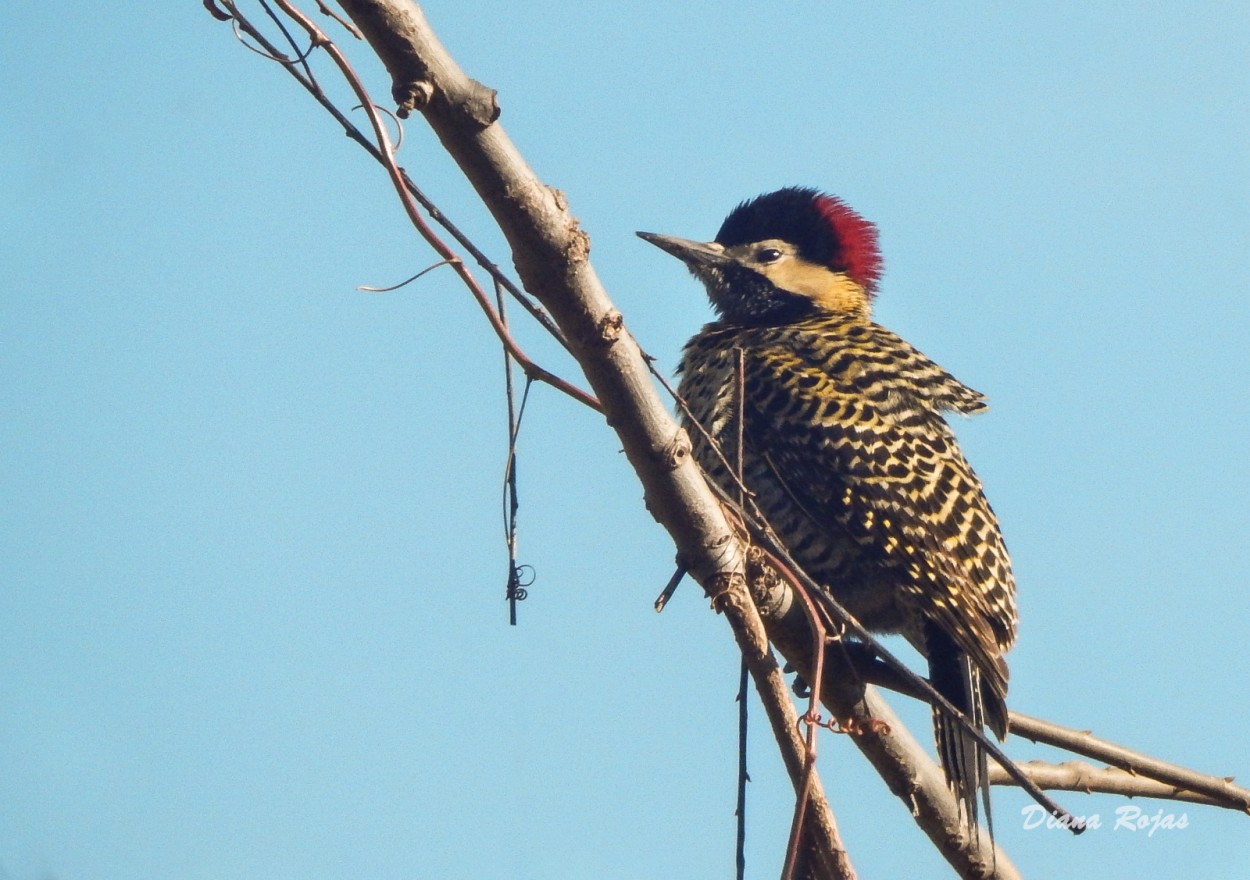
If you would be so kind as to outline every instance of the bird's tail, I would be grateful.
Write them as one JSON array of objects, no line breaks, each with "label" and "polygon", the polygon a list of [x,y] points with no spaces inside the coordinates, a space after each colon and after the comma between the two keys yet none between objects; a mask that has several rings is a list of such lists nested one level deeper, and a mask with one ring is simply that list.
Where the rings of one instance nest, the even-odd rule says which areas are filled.
[{"label": "bird's tail", "polygon": [[[987,830],[992,834],[987,753],[984,748],[962,725],[945,710],[934,707],[933,716],[937,752],[948,783],[960,805],[964,822],[970,827],[976,827],[983,807]],[[1005,707],[997,707],[998,696],[984,693],[981,674],[970,658],[952,644],[937,646],[931,640],[929,653],[930,681],[934,688],[969,719],[977,729],[984,729],[988,721],[993,728],[1000,726],[996,721],[999,715],[1005,716]],[[987,700],[994,705],[988,707],[992,718],[987,719]]]}]

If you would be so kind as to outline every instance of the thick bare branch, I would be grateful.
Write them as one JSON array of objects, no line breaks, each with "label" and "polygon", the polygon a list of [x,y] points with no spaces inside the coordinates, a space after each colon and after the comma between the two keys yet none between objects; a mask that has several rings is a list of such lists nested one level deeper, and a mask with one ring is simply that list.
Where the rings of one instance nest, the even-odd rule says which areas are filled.
[{"label": "thick bare branch", "polygon": [[[1218,799],[1114,767],[1096,767],[1084,761],[1069,761],[1056,764],[1042,761],[1030,761],[1017,765],[1040,787],[1051,790],[1063,790],[1087,793],[1103,793],[1131,797],[1146,797],[1245,810],[1224,800]],[[990,766],[990,783],[996,785],[1015,785],[1014,781],[1000,766]]]},{"label": "thick bare branch", "polygon": [[[380,56],[393,77],[393,93],[403,112],[419,109],[486,204],[512,247],[514,262],[525,288],[549,310],[583,369],[644,488],[648,508],[673,537],[682,563],[710,594],[732,626],[778,738],[787,767],[802,781],[805,749],[795,730],[796,717],[781,673],[771,655],[763,627],[745,588],[742,549],[691,456],[688,437],[674,422],[651,383],[644,358],[588,262],[589,240],[568,212],[563,196],[539,182],[496,121],[499,112],[493,92],[465,75],[441,46],[416,5],[407,2],[346,0],[340,3]],[[806,828],[814,877],[854,876],[828,810]]]},{"label": "thick bare branch", "polygon": [[[1250,813],[1250,790],[1233,784],[1232,777],[1220,777],[1191,770],[1141,753],[1092,735],[1090,731],[1075,730],[1054,723],[1011,711],[1009,725],[1013,734],[1106,763],[1136,777],[1147,777],[1174,791],[1186,791],[1209,798],[1213,804]],[[1190,800],[1194,799],[1176,795],[1176,799]],[[1151,794],[1156,797],[1167,796],[1162,794]]]}]

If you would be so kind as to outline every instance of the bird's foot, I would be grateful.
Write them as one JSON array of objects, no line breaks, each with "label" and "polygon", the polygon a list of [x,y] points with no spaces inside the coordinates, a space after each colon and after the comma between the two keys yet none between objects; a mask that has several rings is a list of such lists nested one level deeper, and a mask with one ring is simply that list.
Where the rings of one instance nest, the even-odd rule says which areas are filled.
[{"label": "bird's foot", "polygon": [[854,715],[843,717],[833,717],[827,721],[817,721],[820,725],[835,733],[856,736],[861,736],[869,733],[876,734],[887,734],[891,731],[888,723],[880,719]]}]

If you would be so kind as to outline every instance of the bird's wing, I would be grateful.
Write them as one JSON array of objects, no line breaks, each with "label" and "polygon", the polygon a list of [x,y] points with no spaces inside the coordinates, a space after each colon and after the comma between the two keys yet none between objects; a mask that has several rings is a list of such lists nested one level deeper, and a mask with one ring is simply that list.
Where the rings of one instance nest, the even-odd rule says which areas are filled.
[{"label": "bird's wing", "polygon": [[[983,399],[959,383],[892,333],[885,339],[862,338],[848,356],[843,339],[809,338],[810,347],[759,350],[746,356],[744,414],[749,441],[765,452],[775,476],[803,511],[821,528],[840,530],[860,545],[866,556],[893,571],[923,615],[946,631],[984,673],[993,691],[1005,697],[1006,667],[1000,656],[1012,643],[1015,629],[1014,586],[997,522],[979,483],[938,411],[957,401],[983,409]],[[944,389],[921,385],[940,376],[949,377]]]}]

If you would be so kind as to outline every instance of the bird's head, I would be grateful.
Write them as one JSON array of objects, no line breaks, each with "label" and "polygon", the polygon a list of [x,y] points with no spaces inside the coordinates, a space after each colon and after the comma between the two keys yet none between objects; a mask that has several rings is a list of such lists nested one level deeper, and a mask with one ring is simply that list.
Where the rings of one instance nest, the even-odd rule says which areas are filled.
[{"label": "bird's head", "polygon": [[749,324],[780,324],[818,313],[858,314],[867,317],[882,269],[876,228],[837,198],[811,188],[786,188],[743,202],[727,216],[714,240],[705,243],[639,231],[639,236],[683,261],[707,288],[711,304],[724,321]]}]

